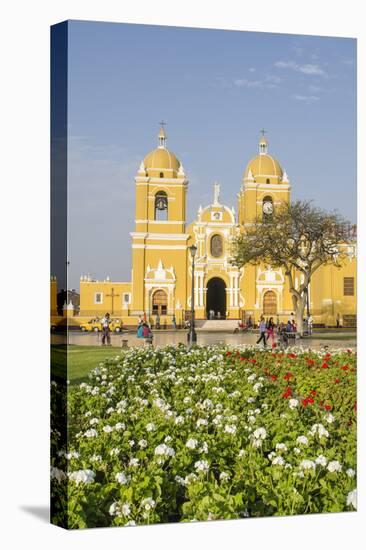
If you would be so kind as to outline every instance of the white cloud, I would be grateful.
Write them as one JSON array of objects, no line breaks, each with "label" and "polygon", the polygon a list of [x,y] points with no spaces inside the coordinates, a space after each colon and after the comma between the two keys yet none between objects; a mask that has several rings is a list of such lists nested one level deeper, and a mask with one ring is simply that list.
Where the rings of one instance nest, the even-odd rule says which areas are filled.
[{"label": "white cloud", "polygon": [[281,60],[274,63],[274,67],[282,69],[290,69],[303,74],[310,75],[325,76],[326,74],[324,70],[317,64],[303,64],[301,65],[293,61],[283,61]]},{"label": "white cloud", "polygon": [[243,78],[234,80],[234,85],[238,87],[243,87],[249,89],[271,89],[278,88],[278,85],[283,79],[274,75],[266,75],[260,79],[253,79]]},{"label": "white cloud", "polygon": [[307,95],[295,94],[291,96],[293,99],[307,103],[312,103],[319,100],[319,97],[312,95]]}]

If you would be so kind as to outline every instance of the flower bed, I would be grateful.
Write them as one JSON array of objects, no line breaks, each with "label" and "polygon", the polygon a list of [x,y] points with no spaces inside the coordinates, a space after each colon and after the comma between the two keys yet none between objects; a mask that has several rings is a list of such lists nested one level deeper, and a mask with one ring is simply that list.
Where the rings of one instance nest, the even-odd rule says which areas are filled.
[{"label": "flower bed", "polygon": [[[339,351],[323,354],[293,349],[285,353],[276,350],[262,351],[252,348],[235,349],[219,346],[187,349],[183,346],[160,349],[131,349],[103,363],[91,372],[89,382],[68,389],[69,446],[54,457],[51,473],[53,494],[68,500],[66,518],[60,507],[53,521],[66,524],[71,528],[296,514],[353,510],[356,505],[356,355],[351,351]],[[56,429],[52,438],[59,437]]]}]

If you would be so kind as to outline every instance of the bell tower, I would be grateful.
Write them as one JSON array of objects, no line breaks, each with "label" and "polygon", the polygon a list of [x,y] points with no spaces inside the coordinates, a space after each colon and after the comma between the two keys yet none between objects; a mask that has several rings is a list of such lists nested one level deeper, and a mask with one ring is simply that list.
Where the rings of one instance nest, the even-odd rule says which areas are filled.
[{"label": "bell tower", "polygon": [[282,168],[278,160],[268,154],[268,141],[265,136],[265,130],[262,130],[257,155],[249,161],[245,170],[240,191],[238,195],[238,212],[239,224],[244,226],[251,223],[258,216],[270,216],[281,203],[290,201],[290,193],[291,187],[289,179],[286,172]]},{"label": "bell tower", "polygon": [[[186,197],[188,186],[188,179],[178,158],[167,147],[167,136],[164,122],[162,122],[159,130],[157,148],[148,153],[141,163],[135,178],[136,199],[135,214],[135,230],[132,234],[132,315],[146,315],[151,317],[156,311],[165,312],[167,316],[175,315],[177,303],[184,304],[186,294],[187,244],[189,236],[186,232]],[[159,289],[159,305],[158,310],[153,298]],[[161,306],[165,299],[166,305]]]}]

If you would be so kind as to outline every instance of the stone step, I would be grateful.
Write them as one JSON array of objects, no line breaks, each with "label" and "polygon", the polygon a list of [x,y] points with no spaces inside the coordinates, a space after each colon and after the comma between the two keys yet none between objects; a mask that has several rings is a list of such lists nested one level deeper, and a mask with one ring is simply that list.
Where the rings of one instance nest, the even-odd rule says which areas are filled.
[{"label": "stone step", "polygon": [[218,331],[225,332],[233,332],[238,326],[238,320],[197,320],[195,324],[197,330],[207,331],[220,332]]}]

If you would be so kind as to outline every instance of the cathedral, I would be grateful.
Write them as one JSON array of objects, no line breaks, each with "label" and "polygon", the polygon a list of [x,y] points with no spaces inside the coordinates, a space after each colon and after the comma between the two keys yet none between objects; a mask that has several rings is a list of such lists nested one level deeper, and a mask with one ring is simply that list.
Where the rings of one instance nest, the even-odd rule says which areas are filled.
[{"label": "cathedral", "polygon": [[[286,322],[294,308],[283,269],[274,269],[269,265],[236,267],[230,263],[231,242],[247,224],[251,224],[257,215],[270,215],[280,204],[291,200],[291,181],[278,160],[268,153],[268,140],[262,135],[259,141],[257,154],[250,160],[244,170],[242,180],[238,182],[237,211],[220,202],[220,184],[214,183],[212,204],[199,207],[195,221],[188,226],[186,222],[186,210],[189,181],[183,166],[175,154],[168,149],[166,132],[163,126],[159,130],[157,148],[148,153],[138,168],[135,178],[135,226],[131,233],[132,259],[131,282],[122,282],[109,280],[99,281],[87,276],[80,277],[80,322],[110,312],[112,316],[121,318],[125,326],[135,326],[142,315],[154,324],[158,314],[163,326],[172,326],[173,315],[180,326],[187,317],[191,308],[192,260],[189,248],[193,243],[197,248],[194,273],[194,305],[196,319],[246,320],[250,315],[255,323],[262,314]],[[352,242],[347,245],[347,259],[343,267],[323,266],[314,274],[308,289],[308,306],[316,325],[335,326],[338,320],[344,326],[356,326],[356,244]]]}]

